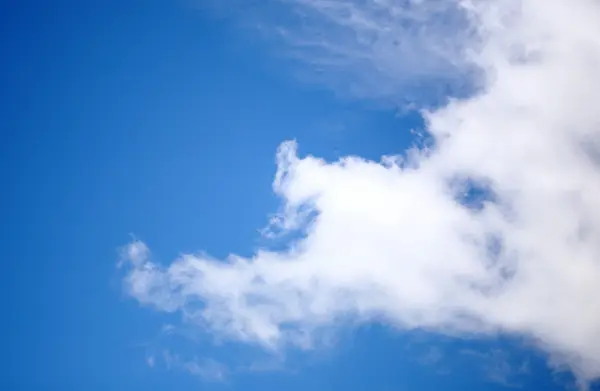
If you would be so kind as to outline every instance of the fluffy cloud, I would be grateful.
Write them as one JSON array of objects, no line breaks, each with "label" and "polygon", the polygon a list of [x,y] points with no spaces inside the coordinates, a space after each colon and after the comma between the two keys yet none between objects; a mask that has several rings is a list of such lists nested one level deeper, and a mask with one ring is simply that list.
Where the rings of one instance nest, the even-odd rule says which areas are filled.
[{"label": "fluffy cloud", "polygon": [[[165,268],[153,262],[146,244],[136,240],[124,250],[126,290],[141,303],[165,311],[182,311],[188,320],[224,336],[274,349],[287,344],[310,345],[323,330],[341,320],[389,322],[401,329],[421,328],[452,335],[506,333],[528,337],[560,364],[569,366],[582,380],[600,377],[600,110],[600,3],[594,0],[471,0],[451,3],[470,33],[444,36],[439,22],[425,40],[415,39],[414,44],[440,38],[434,55],[462,69],[476,69],[480,88],[468,98],[456,99],[441,108],[423,113],[436,147],[376,162],[350,156],[332,164],[313,156],[297,157],[295,142],[283,142],[277,155],[278,170],[273,186],[283,203],[277,225],[300,232],[286,251],[260,251],[250,259],[234,256],[222,261],[191,255],[182,256]],[[335,42],[347,54],[361,50],[365,31],[383,31],[393,37],[394,14],[414,23],[436,20],[438,1],[369,0],[365,1],[302,0],[295,3],[329,17],[330,22],[355,35]],[[388,54],[366,51],[366,62],[352,64],[355,69],[392,79],[408,68],[401,58],[397,69]],[[421,55],[430,60],[431,50],[417,47],[411,60],[417,64]],[[447,67],[431,68],[431,76],[445,74]],[[477,188],[482,198],[475,207],[471,201]],[[357,59],[346,55],[340,67]]]}]

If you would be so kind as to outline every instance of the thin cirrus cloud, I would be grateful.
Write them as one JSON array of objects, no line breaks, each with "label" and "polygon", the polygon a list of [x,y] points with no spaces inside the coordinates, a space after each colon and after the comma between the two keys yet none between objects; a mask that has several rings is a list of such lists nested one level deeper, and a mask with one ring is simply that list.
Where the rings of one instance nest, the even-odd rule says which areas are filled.
[{"label": "thin cirrus cloud", "polygon": [[[370,76],[363,89],[378,99],[377,83],[395,79],[400,87],[408,78],[425,76],[415,64],[426,63],[426,79],[458,74],[476,77],[479,88],[465,98],[451,100],[446,105],[422,112],[436,146],[376,162],[350,155],[332,163],[312,156],[298,157],[295,142],[285,142],[279,147],[274,190],[282,199],[278,228],[299,230],[302,234],[284,251],[263,250],[248,258],[234,256],[222,261],[191,255],[182,256],[166,267],[154,263],[147,245],[136,240],[124,248],[126,290],[139,302],[167,312],[181,311],[189,321],[227,338],[275,349],[291,345],[306,347],[317,343],[322,331],[342,320],[386,322],[400,329],[420,328],[444,334],[515,335],[528,338],[557,365],[566,365],[583,381],[600,377],[600,157],[600,22],[600,3],[592,0],[525,0],[451,1],[440,11],[440,1],[342,0],[300,0],[286,3],[305,11],[305,17],[323,18],[341,30],[356,33],[336,36],[322,50],[338,60],[330,65]],[[407,55],[394,57],[375,48],[362,52],[365,31],[385,32],[407,48]],[[440,24],[441,13],[462,14],[457,20],[468,24],[468,34],[452,33],[453,24]],[[476,209],[464,200],[464,193],[473,188],[484,189],[485,198]],[[403,35],[387,28],[402,18],[401,27],[428,21],[413,34]]]},{"label": "thin cirrus cloud", "polygon": [[277,23],[280,17],[274,18],[263,30],[272,42],[275,36],[284,44],[281,50],[284,56],[298,59],[311,65],[297,72],[305,80],[322,83],[333,87],[342,97],[367,98],[379,103],[399,105],[433,105],[450,90],[454,95],[477,85],[470,52],[479,41],[479,36],[463,7],[457,1],[425,0],[334,1],[314,0],[273,0],[265,3],[280,5],[277,15],[288,15],[284,23]]}]

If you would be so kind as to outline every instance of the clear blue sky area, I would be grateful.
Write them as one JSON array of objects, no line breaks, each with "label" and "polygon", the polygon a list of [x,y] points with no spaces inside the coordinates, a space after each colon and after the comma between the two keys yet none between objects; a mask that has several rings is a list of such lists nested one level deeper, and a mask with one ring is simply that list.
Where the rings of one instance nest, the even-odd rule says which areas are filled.
[{"label": "clear blue sky area", "polygon": [[[568,377],[549,370],[541,354],[516,347],[516,340],[464,341],[418,333],[401,333],[376,324],[340,331],[337,343],[311,352],[293,352],[269,368],[257,368],[265,353],[233,344],[215,344],[199,331],[165,333],[165,324],[180,323],[179,315],[166,315],[143,308],[123,293],[117,264],[117,248],[136,236],[148,242],[163,261],[182,253],[203,250],[219,258],[233,252],[247,255],[262,244],[258,230],[267,224],[269,214],[277,209],[278,202],[271,189],[276,148],[283,140],[298,139],[301,154],[309,153],[331,159],[352,153],[371,158],[401,151],[411,144],[409,129],[419,126],[419,118],[340,98],[326,88],[298,81],[259,36],[249,37],[226,18],[218,18],[185,2],[150,0],[93,1],[4,1],[0,2],[0,142],[2,299],[0,386],[1,390],[303,390],[338,391],[469,390],[496,391],[519,385],[523,390],[563,390]],[[218,380],[168,363],[164,353],[219,361],[227,374]]]}]

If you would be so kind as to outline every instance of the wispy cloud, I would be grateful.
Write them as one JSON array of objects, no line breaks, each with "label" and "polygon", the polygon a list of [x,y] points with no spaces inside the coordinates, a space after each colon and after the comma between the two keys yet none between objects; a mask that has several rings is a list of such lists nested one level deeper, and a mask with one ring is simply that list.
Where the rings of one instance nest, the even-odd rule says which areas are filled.
[{"label": "wispy cloud", "polygon": [[425,353],[420,354],[418,358],[418,362],[424,365],[430,365],[434,366],[440,363],[444,358],[444,354],[440,348],[434,346],[429,348]]},{"label": "wispy cloud", "polygon": [[146,358],[146,362],[149,367],[151,367],[151,368],[155,366],[156,359],[155,358],[153,355],[148,355]]},{"label": "wispy cloud", "polygon": [[168,369],[182,370],[199,377],[206,381],[212,381],[221,382],[226,380],[229,370],[227,366],[213,359],[207,358],[200,358],[195,357],[191,359],[185,359],[180,356],[179,355],[168,350],[164,350],[162,356],[164,363]]},{"label": "wispy cloud", "polygon": [[462,355],[469,357],[475,360],[474,367],[482,371],[484,377],[493,382],[511,388],[521,388],[522,384],[520,380],[529,373],[529,361],[525,359],[515,363],[514,359],[509,356],[505,351],[498,349],[494,349],[487,352],[483,352],[475,350],[465,350],[461,351]]},{"label": "wispy cloud", "polygon": [[[472,87],[474,69],[468,52],[478,45],[478,36],[472,28],[467,11],[456,1],[424,0],[385,0],[353,1],[325,0],[284,0],[271,2],[286,4],[290,15],[285,24],[278,27],[276,34],[285,45],[283,52],[304,64],[299,72],[305,79],[326,84],[332,87],[343,96],[373,99],[379,102],[401,105],[433,103],[450,91],[456,93],[461,89]],[[266,31],[273,32],[273,28],[266,27]]]},{"label": "wispy cloud", "polygon": [[[343,320],[387,322],[401,329],[421,328],[449,335],[506,333],[526,336],[551,356],[554,363],[568,366],[584,381],[600,376],[600,203],[600,168],[597,160],[600,131],[597,103],[600,99],[600,4],[592,0],[525,0],[403,1],[381,0],[351,1],[302,0],[286,2],[305,9],[305,22],[327,20],[335,29],[326,31],[315,43],[324,56],[314,55],[315,62],[327,62],[356,76],[372,97],[392,97],[405,82],[406,75],[432,81],[473,66],[478,71],[459,75],[478,75],[479,90],[424,114],[436,147],[432,150],[415,150],[406,157],[376,162],[350,156],[333,163],[312,156],[298,157],[295,142],[283,143],[277,155],[278,170],[273,189],[282,198],[282,226],[301,230],[302,236],[285,251],[259,251],[251,258],[232,256],[222,262],[204,256],[184,255],[165,268],[153,262],[146,244],[136,240],[127,247],[128,273],[125,279],[128,292],[142,303],[167,312],[182,311],[187,320],[219,335],[275,349],[292,344],[310,348],[322,331]],[[480,188],[484,197],[476,209],[464,202],[464,191]],[[464,22],[468,27],[466,35],[456,31]],[[298,225],[297,216],[311,216]]]}]

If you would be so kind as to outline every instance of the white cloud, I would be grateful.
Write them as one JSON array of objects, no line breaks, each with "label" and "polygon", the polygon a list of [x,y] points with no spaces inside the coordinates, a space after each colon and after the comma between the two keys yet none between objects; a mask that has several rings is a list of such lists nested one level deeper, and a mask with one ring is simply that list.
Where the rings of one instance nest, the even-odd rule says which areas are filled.
[{"label": "white cloud", "polygon": [[[453,64],[459,60],[477,65],[486,82],[479,93],[425,114],[436,145],[435,151],[413,153],[410,161],[402,165],[347,157],[333,164],[311,156],[297,157],[295,142],[283,143],[278,154],[278,173],[273,187],[283,200],[281,227],[303,228],[303,235],[289,250],[278,252],[260,251],[250,259],[233,256],[223,262],[195,255],[184,255],[165,268],[153,263],[146,246],[137,240],[128,246],[129,270],[125,281],[128,292],[140,302],[165,311],[182,311],[188,319],[221,335],[275,349],[287,344],[311,345],[320,332],[340,320],[389,322],[400,329],[423,328],[446,334],[487,334],[501,332],[529,337],[559,365],[568,365],[583,381],[600,375],[600,150],[600,3],[594,0],[476,0],[460,2],[479,38],[463,37],[448,47],[464,48],[448,57]],[[331,15],[332,22],[357,33],[356,40],[344,38],[336,42],[348,53],[361,50],[361,32],[383,29],[402,4],[409,3],[417,13],[411,20],[427,19],[432,1],[367,0],[354,2],[307,0],[301,3]],[[473,183],[485,185],[495,197],[476,210],[456,201],[467,178]],[[363,73],[377,73],[385,79],[396,78],[394,60],[377,57],[386,53],[364,52],[367,61],[352,64]],[[297,224],[307,209],[318,217]],[[422,53],[418,49],[413,60],[417,64]],[[429,37],[443,38],[443,29]],[[432,70],[434,77],[446,69]]]}]

